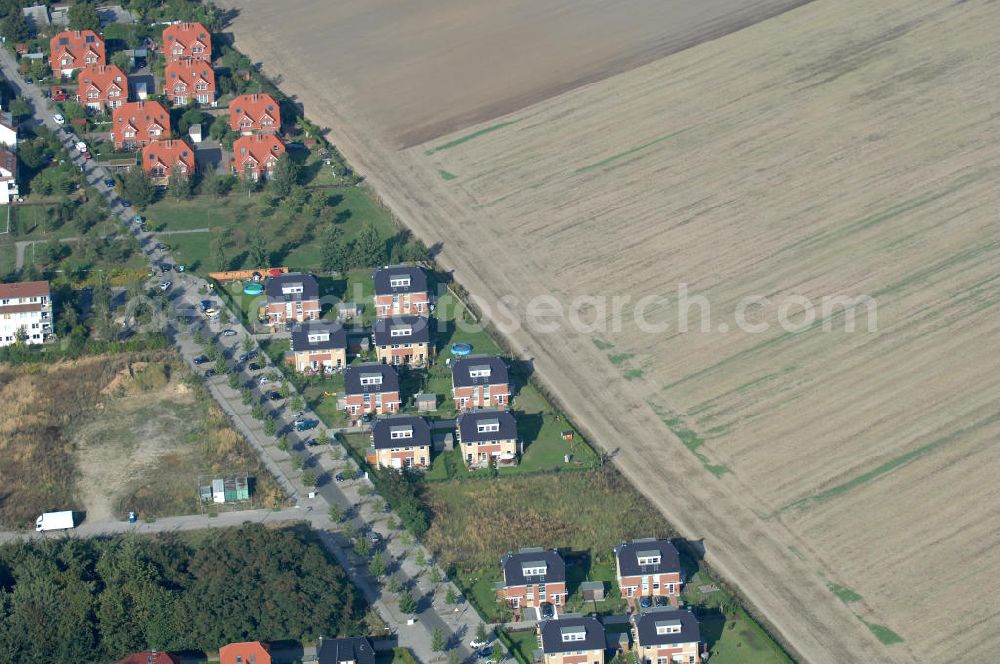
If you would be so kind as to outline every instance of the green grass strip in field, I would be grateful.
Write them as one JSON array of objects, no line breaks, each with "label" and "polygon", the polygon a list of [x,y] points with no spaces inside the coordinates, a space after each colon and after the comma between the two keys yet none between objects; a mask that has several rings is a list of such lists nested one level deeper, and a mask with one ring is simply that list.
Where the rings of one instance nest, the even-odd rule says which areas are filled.
[{"label": "green grass strip in field", "polygon": [[425,154],[429,155],[458,146],[466,142],[501,129],[511,125],[516,124],[517,120],[498,123],[473,132],[469,134],[459,137],[432,149],[427,150]]}]

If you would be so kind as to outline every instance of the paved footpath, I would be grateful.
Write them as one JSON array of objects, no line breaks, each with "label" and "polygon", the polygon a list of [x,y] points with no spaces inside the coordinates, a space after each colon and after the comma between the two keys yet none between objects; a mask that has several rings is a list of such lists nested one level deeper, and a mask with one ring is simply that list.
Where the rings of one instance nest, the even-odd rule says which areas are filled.
[{"label": "paved footpath", "polygon": [[[450,582],[431,582],[429,569],[416,565],[417,552],[421,550],[426,561],[432,557],[419,543],[408,543],[388,527],[390,515],[376,510],[373,497],[362,495],[362,486],[370,491],[371,485],[365,478],[342,483],[328,480],[320,486],[314,498],[307,498],[309,491],[301,482],[301,473],[291,465],[291,453],[303,456],[316,473],[332,479],[340,470],[357,467],[337,445],[318,452],[308,452],[300,435],[292,431],[289,436],[296,444],[289,454],[278,449],[275,438],[264,433],[262,423],[250,417],[250,407],[243,404],[240,393],[230,388],[224,375],[206,380],[210,392],[299,507],[297,514],[307,514],[323,542],[344,567],[356,585],[398,637],[400,646],[407,647],[422,663],[446,658],[431,647],[433,632],[440,630],[463,661],[476,659],[468,645],[481,621],[475,610],[463,598],[458,605],[447,605],[444,600]],[[38,86],[25,84],[9,51],[0,48],[0,65],[10,85],[34,108],[34,120],[54,131],[90,184],[103,193],[111,211],[137,238],[152,264],[175,262],[166,250],[157,249],[156,235],[141,231],[130,222],[136,211],[123,205],[115,190],[102,184],[112,176],[95,160],[84,160],[73,147],[78,138],[57,125]],[[196,373],[202,370],[191,361],[205,350],[194,341],[195,332],[201,328],[205,337],[221,332],[218,322],[206,321],[196,307],[208,289],[207,282],[189,273],[171,273],[167,278],[175,282],[168,292],[168,319],[165,331]],[[345,524],[329,522],[328,511],[334,504],[350,515],[346,522],[359,531],[373,530],[381,534],[391,568],[417,600],[418,610],[415,616],[403,615],[398,609],[398,597],[382,588],[367,570],[367,558],[359,558],[342,533]],[[244,338],[249,338],[256,349],[254,338],[242,327],[234,326],[239,334],[228,337],[216,336],[213,342],[223,347],[230,359],[239,354]],[[288,430],[296,415],[281,406],[275,411],[280,433]],[[215,528],[235,517],[176,517],[198,520]],[[138,530],[187,523],[165,519],[130,527]],[[245,367],[241,375],[259,400],[263,391]],[[301,416],[319,421],[318,417],[307,409]],[[152,278],[151,285],[160,281],[159,273]],[[332,449],[340,451],[335,460]],[[94,524],[98,529],[112,526]],[[86,532],[83,524],[78,533]]]}]

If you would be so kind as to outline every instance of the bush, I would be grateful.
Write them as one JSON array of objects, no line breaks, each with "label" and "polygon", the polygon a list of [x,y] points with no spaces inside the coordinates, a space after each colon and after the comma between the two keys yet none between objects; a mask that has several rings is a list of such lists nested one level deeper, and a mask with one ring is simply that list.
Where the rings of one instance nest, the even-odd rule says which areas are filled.
[{"label": "bush", "polygon": [[417,606],[416,602],[409,590],[405,590],[399,594],[398,607],[401,613],[408,614],[416,614]]},{"label": "bush", "polygon": [[389,469],[374,471],[371,475],[374,486],[398,515],[404,527],[416,537],[420,537],[427,531],[430,521],[427,509],[421,499],[419,480],[414,473],[407,471],[400,472]]}]

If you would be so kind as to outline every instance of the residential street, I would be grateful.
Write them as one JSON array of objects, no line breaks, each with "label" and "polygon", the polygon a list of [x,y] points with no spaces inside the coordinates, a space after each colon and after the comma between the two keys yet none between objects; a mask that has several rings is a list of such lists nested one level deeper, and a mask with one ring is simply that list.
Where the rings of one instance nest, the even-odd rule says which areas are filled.
[{"label": "residential street", "polygon": [[[421,544],[406,545],[387,527],[391,515],[374,509],[375,497],[363,498],[359,489],[372,486],[366,478],[340,483],[331,480],[336,473],[355,464],[344,455],[336,461],[328,447],[316,447],[308,462],[319,477],[327,477],[312,500],[290,462],[291,455],[278,449],[275,438],[264,434],[262,423],[252,418],[238,391],[231,389],[225,375],[206,380],[210,392],[296,503],[298,508],[273,512],[259,511],[221,514],[217,517],[196,516],[164,518],[148,524],[85,523],[71,533],[75,536],[93,536],[128,531],[151,532],[237,525],[245,520],[272,521],[307,518],[318,531],[323,542],[349,573],[352,579],[399,638],[399,645],[409,648],[420,661],[426,662],[445,657],[431,648],[433,630],[440,629],[465,660],[473,654],[468,645],[481,619],[465,600],[452,607],[443,601],[449,584],[430,582],[429,568],[420,569],[413,560]],[[54,121],[39,87],[25,84],[9,51],[0,48],[0,66],[13,87],[33,106],[36,118],[57,133],[76,165],[82,167],[88,181],[106,196],[112,212],[130,232],[135,233],[152,264],[174,263],[169,254],[156,249],[156,235],[142,232],[130,222],[137,211],[123,207],[116,191],[101,184],[110,174],[95,160],[84,160],[73,148],[76,137],[62,130]],[[198,290],[207,288],[207,282],[191,274],[173,272],[164,276],[174,283],[168,291],[167,333],[196,373],[204,372],[191,361],[205,350],[194,341],[196,331],[203,327],[205,338],[214,337],[223,329],[217,322],[210,323],[198,311],[198,301],[208,298]],[[368,572],[367,561],[356,556],[351,545],[339,532],[343,525],[330,522],[328,515],[330,505],[337,505],[349,516],[348,521],[359,531],[375,530],[381,534],[385,548],[404,583],[413,583],[411,590],[418,603],[415,625],[397,609],[397,598],[380,588]],[[238,335],[216,339],[225,351],[231,365],[249,332],[234,322]],[[274,414],[281,430],[290,430],[295,415],[282,405]],[[294,454],[304,453],[303,439],[316,435],[316,431],[288,434],[295,442]],[[258,398],[262,391],[246,368],[241,376],[253,385]],[[0,542],[25,535],[0,534]],[[308,409],[301,416],[319,421],[318,417]],[[151,278],[151,284],[161,281],[159,272]],[[425,549],[424,558],[432,559]]]}]

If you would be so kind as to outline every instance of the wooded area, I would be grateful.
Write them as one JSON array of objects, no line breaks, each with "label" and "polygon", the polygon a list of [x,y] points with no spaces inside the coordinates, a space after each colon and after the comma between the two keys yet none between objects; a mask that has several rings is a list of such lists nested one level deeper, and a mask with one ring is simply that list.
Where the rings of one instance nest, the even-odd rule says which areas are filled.
[{"label": "wooded area", "polygon": [[359,594],[306,526],[270,530],[257,523],[239,528],[150,537],[128,536],[97,540],[60,538],[0,547],[0,661],[25,664],[46,661],[111,661],[143,649],[212,651],[229,642],[245,640],[305,640],[361,633],[365,607]]}]

